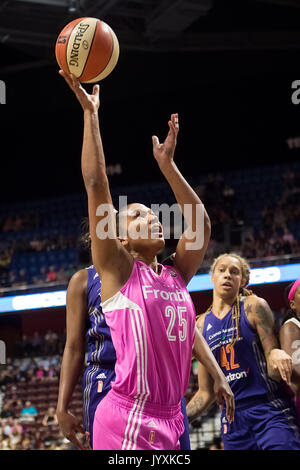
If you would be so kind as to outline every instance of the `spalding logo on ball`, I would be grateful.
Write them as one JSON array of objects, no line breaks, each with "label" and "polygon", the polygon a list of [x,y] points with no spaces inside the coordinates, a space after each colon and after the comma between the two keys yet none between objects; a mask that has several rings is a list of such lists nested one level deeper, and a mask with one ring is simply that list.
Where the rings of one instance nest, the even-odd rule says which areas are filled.
[{"label": "spalding logo on ball", "polygon": [[66,25],[60,33],[57,40],[55,51],[57,61],[61,69],[68,73],[72,74],[84,83],[92,83],[100,81],[109,75],[115,67],[117,63],[119,55],[119,43],[116,35],[109,25],[97,18],[85,17],[74,20]]}]

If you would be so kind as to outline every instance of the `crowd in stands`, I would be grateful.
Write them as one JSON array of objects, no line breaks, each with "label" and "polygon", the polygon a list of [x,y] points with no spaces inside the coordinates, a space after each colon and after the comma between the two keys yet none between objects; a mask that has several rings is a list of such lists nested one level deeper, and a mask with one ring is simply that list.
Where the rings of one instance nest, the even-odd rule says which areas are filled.
[{"label": "crowd in stands", "polygon": [[300,253],[299,237],[293,233],[292,229],[300,220],[300,172],[288,170],[283,175],[282,179],[283,185],[282,192],[273,205],[265,204],[261,212],[261,229],[256,233],[248,233],[241,248],[241,254],[247,258],[266,258],[274,256],[280,256],[296,254]]},{"label": "crowd in stands", "polygon": [[[46,267],[44,266],[40,268],[39,274],[32,277],[31,285],[32,284],[36,286],[45,285],[49,283],[54,282],[61,284],[67,284],[72,276],[76,270],[75,266],[70,265],[65,268],[64,265],[57,269],[53,266]],[[0,287],[23,287],[29,284],[27,272],[25,268],[20,268],[17,273],[11,270],[8,272],[1,272],[0,277]]]},{"label": "crowd in stands", "polygon": [[227,251],[224,227],[228,227],[238,229],[230,239],[230,250],[236,252],[249,260],[254,259],[265,259],[287,255],[300,255],[300,244],[299,229],[296,234],[295,228],[300,219],[300,171],[293,171],[289,169],[282,176],[282,188],[273,204],[264,204],[260,214],[258,228],[247,227],[247,207],[243,210],[237,210],[236,203],[238,196],[234,188],[224,182],[222,175],[218,174],[208,175],[207,184],[197,187],[196,191],[204,202],[211,219],[212,230],[211,239],[205,257],[205,261],[208,266],[222,251]]},{"label": "crowd in stands", "polygon": [[[6,359],[6,364],[0,367],[0,450],[75,450],[74,446],[62,434],[59,428],[55,411],[57,401],[61,360],[65,341],[65,333],[59,333],[49,330],[44,336],[35,331],[31,336],[23,335],[18,346],[11,356]],[[82,396],[81,381],[79,381],[74,392],[71,405],[71,411],[77,418],[82,419]],[[212,410],[209,416],[216,423],[214,433],[210,432],[206,448],[211,450],[222,449],[222,444],[219,437],[219,425]],[[186,396],[187,400],[194,394],[197,387],[197,371],[194,364],[191,371],[190,381]],[[196,432],[206,418],[202,417],[195,425],[191,425],[191,430]]]},{"label": "crowd in stands", "polygon": [[[257,225],[253,227],[248,225],[248,204],[239,204],[242,189],[237,185],[229,183],[221,173],[209,173],[201,184],[195,186],[196,191],[204,202],[211,220],[212,231],[211,238],[204,261],[205,266],[209,265],[217,255],[230,249],[249,259],[266,259],[276,256],[300,254],[300,171],[288,169],[282,175],[275,201],[269,201],[265,204],[262,196],[260,213],[257,214]],[[73,249],[79,254],[82,249],[76,231],[67,233],[57,230],[56,234],[37,233],[33,236],[32,229],[37,230],[45,228],[46,220],[37,212],[4,216],[0,221],[0,265],[0,289],[24,286],[31,284],[38,286],[53,282],[67,284],[73,273],[79,268],[80,260],[72,264],[66,260],[65,264],[52,262],[39,267],[39,271],[30,276],[26,267],[21,265],[16,269],[11,269],[12,259],[20,255],[29,253],[36,254],[53,251]],[[166,258],[174,249],[176,241],[168,240],[161,259]],[[82,220],[81,216],[75,223],[74,227],[79,228]],[[9,240],[5,238],[4,234],[11,234]]]},{"label": "crowd in stands", "polygon": [[[70,248],[76,249],[77,245],[77,237],[73,235],[65,235],[61,234],[56,237],[52,235],[47,238],[35,236],[30,240],[25,236],[20,239],[13,239],[12,241],[0,240],[0,287],[11,287],[26,286],[29,282],[29,278],[28,273],[24,267],[16,271],[11,269],[12,258],[21,254],[37,253],[61,250],[66,250]],[[53,266],[41,266],[39,274],[33,276],[30,283],[37,285],[52,282],[60,282],[65,285],[76,270],[73,265],[68,265],[59,267]],[[11,216],[7,220],[13,220]],[[22,227],[18,230],[23,230]]]},{"label": "crowd in stands", "polygon": [[[59,334],[50,330],[44,336],[36,332],[30,337],[23,335],[20,343],[12,355],[13,359],[8,357],[5,366],[0,367],[0,450],[41,450],[45,449],[56,450],[73,448],[70,442],[60,433],[55,412],[56,406],[61,359],[65,341],[65,333]],[[79,397],[82,391],[79,390]]]}]

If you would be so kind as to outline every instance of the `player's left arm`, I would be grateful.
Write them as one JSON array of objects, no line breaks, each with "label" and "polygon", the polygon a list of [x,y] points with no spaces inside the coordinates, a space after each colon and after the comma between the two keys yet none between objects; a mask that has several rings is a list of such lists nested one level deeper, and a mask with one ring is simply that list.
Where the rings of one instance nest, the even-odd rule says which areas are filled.
[{"label": "player's left arm", "polygon": [[178,242],[174,260],[174,265],[181,274],[186,284],[190,281],[199,268],[203,260],[211,234],[211,228],[210,219],[205,209],[203,204],[198,196],[182,175],[174,161],[174,156],[179,128],[178,121],[178,114],[172,114],[168,123],[169,127],[169,132],[164,142],[161,144],[156,136],[152,136],[153,146],[153,153],[163,174],[168,182],[174,194],[185,220],[187,227]]},{"label": "player's left arm", "polygon": [[291,358],[284,350],[280,349],[279,343],[276,336],[274,316],[270,307],[265,299],[255,296],[253,296],[250,303],[248,304],[248,308],[252,309],[252,318],[263,349],[267,364],[268,375],[274,380],[280,381],[280,377],[290,385],[292,370],[292,362]]}]

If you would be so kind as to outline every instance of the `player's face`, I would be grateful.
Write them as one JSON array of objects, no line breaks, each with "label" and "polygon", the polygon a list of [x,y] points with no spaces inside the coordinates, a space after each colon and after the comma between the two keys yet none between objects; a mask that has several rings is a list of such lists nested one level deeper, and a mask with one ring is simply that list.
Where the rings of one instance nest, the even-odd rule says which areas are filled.
[{"label": "player's face", "polygon": [[242,271],[241,266],[238,260],[235,257],[227,256],[220,259],[215,267],[214,271],[212,274],[212,280],[214,284],[214,289],[217,294],[224,298],[228,297],[231,298],[237,296],[241,287],[243,286]]},{"label": "player's face", "polygon": [[132,248],[138,251],[144,249],[152,249],[157,252],[164,247],[165,243],[164,239],[162,226],[157,217],[151,209],[142,204],[135,203],[128,206],[126,211],[127,233],[127,238]]},{"label": "player's face", "polygon": [[300,316],[300,286],[298,286],[295,292],[294,297],[294,298],[290,303],[291,308],[295,311],[296,311],[297,315]]}]

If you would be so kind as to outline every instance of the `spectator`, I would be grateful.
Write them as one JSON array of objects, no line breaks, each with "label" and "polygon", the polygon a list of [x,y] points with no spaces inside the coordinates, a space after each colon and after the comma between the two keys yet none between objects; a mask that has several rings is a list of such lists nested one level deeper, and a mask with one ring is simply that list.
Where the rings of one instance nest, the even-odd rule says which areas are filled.
[{"label": "spectator", "polygon": [[6,289],[4,288],[10,287],[9,276],[7,271],[3,271],[0,275],[0,285],[1,289]]},{"label": "spectator", "polygon": [[42,238],[37,236],[33,238],[34,239],[30,241],[29,244],[33,251],[39,252],[43,250],[45,246],[45,240],[42,240]]},{"label": "spectator", "polygon": [[0,269],[3,270],[8,271],[11,263],[11,254],[9,250],[7,249],[5,250],[0,252]]},{"label": "spectator", "polygon": [[2,371],[2,367],[0,367],[0,386],[3,385],[7,385],[5,384],[11,383],[14,381],[12,372],[11,370],[7,368]]},{"label": "spectator", "polygon": [[284,232],[283,237],[282,237],[284,241],[289,242],[291,246],[292,246],[292,245],[295,240],[295,239],[292,233],[288,230],[287,226],[284,226]]},{"label": "spectator", "polygon": [[46,243],[46,250],[48,251],[57,250],[59,247],[56,238],[54,236],[50,236]]},{"label": "spectator", "polygon": [[5,435],[5,436],[9,437],[11,430],[13,427],[15,423],[14,419],[13,417],[9,417],[6,419],[6,423],[5,421],[3,431]]},{"label": "spectator", "polygon": [[68,277],[65,271],[65,268],[62,266],[57,273],[57,281],[58,281],[62,283],[67,283],[68,281]]},{"label": "spectator", "polygon": [[33,281],[33,283],[38,285],[40,284],[44,284],[46,282],[47,278],[47,274],[46,267],[44,267],[44,266],[40,268],[40,274],[38,276],[34,276]]},{"label": "spectator", "polygon": [[22,348],[24,356],[28,357],[29,356],[32,354],[32,345],[29,337],[25,334],[23,334],[22,337]]},{"label": "spectator", "polygon": [[21,411],[20,417],[20,421],[26,421],[30,422],[31,421],[35,421],[35,419],[38,413],[37,410],[32,404],[30,400],[27,400],[24,407]]},{"label": "spectator", "polygon": [[23,267],[21,270],[20,268],[18,275],[15,280],[13,284],[11,285],[16,286],[25,286],[28,284],[26,271]]},{"label": "spectator", "polygon": [[57,274],[55,270],[54,266],[50,266],[49,269],[48,274],[47,272],[46,282],[55,282],[57,278]]},{"label": "spectator", "polygon": [[0,418],[3,419],[12,418],[14,417],[14,413],[10,406],[10,403],[8,402],[4,402],[2,408],[0,415]]},{"label": "spectator", "polygon": [[45,353],[46,355],[51,354],[55,354],[57,351],[57,349],[58,335],[54,332],[52,330],[48,330],[46,334],[44,339],[45,341]]},{"label": "spectator", "polygon": [[13,425],[10,430],[9,437],[10,443],[10,447],[12,450],[16,450],[17,446],[21,443],[22,440],[23,430],[22,426],[19,424],[17,420],[15,420]]},{"label": "spectator", "polygon": [[36,431],[34,437],[34,443],[33,448],[36,450],[42,449],[42,442],[41,435],[40,431]]},{"label": "spectator", "polygon": [[8,282],[10,286],[14,284],[15,283],[17,278],[15,272],[11,270],[10,272],[9,270],[8,277]]},{"label": "spectator", "polygon": [[54,379],[58,377],[58,372],[54,366],[55,365],[50,365],[52,366],[46,367],[44,368],[46,376],[50,379]]},{"label": "spectator", "polygon": [[15,416],[16,412],[16,411],[22,407],[22,402],[18,396],[16,392],[13,392],[11,396],[11,397],[8,402],[9,407],[13,412]]},{"label": "spectator", "polygon": [[29,436],[26,435],[22,441],[21,446],[21,450],[31,450],[32,448],[31,441],[29,437]]},{"label": "spectator", "polygon": [[70,264],[67,269],[66,272],[67,277],[68,281],[69,281],[72,276],[76,271],[75,267],[71,264]]},{"label": "spectator", "polygon": [[41,335],[36,331],[35,331],[31,339],[32,351],[34,355],[38,355],[41,354],[42,349],[43,339]]},{"label": "spectator", "polygon": [[43,418],[42,423],[43,426],[48,426],[51,430],[54,426],[58,425],[57,417],[55,412],[55,408],[53,407],[49,407]]},{"label": "spectator", "polygon": [[249,232],[242,246],[242,255],[248,259],[255,258],[256,256],[256,242],[254,238],[252,233]]},{"label": "spectator", "polygon": [[41,380],[44,376],[45,378],[45,372],[43,366],[40,364],[38,368],[35,373],[36,379]]},{"label": "spectator", "polygon": [[10,441],[9,436],[5,436],[5,434],[1,442],[1,450],[11,450],[10,445]]}]

